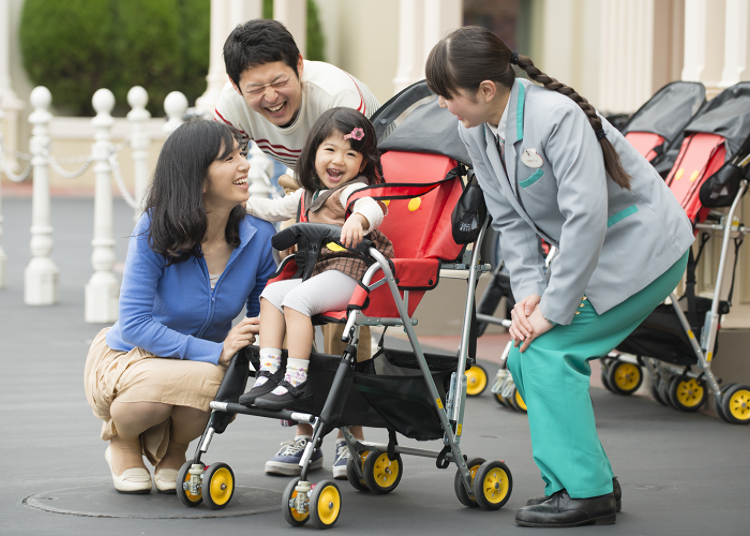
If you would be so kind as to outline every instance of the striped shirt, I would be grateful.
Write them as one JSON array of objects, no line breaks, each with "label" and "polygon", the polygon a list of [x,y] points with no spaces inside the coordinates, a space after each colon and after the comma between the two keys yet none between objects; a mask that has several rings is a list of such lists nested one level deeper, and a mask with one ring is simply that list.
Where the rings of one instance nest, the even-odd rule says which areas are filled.
[{"label": "striped shirt", "polygon": [[214,117],[218,121],[222,121],[238,129],[246,140],[254,140],[260,149],[270,157],[293,169],[303,149],[305,140],[314,123],[323,112],[333,107],[344,106],[356,109],[369,118],[377,109],[379,104],[368,88],[363,83],[339,68],[327,63],[305,60],[302,77],[302,97],[300,111],[294,123],[286,128],[277,127],[261,115],[251,110],[242,96],[235,91],[230,82],[223,89],[216,107]]}]

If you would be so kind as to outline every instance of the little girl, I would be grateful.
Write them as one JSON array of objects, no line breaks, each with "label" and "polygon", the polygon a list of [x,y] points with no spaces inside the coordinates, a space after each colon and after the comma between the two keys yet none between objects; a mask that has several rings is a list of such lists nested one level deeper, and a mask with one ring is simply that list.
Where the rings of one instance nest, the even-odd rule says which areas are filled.
[{"label": "little girl", "polygon": [[[297,164],[296,175],[303,188],[278,200],[250,198],[246,206],[249,214],[268,221],[282,221],[299,216],[303,221],[341,225],[341,244],[353,249],[366,235],[386,257],[393,257],[392,243],[377,229],[387,211],[384,204],[368,197],[355,201],[350,218],[344,219],[348,197],[359,189],[382,182],[382,169],[373,126],[365,116],[351,108],[339,107],[324,112],[313,125]],[[253,388],[240,399],[243,404],[255,403],[257,407],[275,410],[312,399],[313,394],[307,378],[309,358],[315,332],[310,318],[315,314],[345,309],[359,280],[368,267],[368,262],[345,251],[333,251],[323,246],[311,277],[305,281],[298,279],[275,282],[266,287],[260,297],[260,368]],[[286,372],[281,369],[281,347],[285,334],[289,334]]]}]

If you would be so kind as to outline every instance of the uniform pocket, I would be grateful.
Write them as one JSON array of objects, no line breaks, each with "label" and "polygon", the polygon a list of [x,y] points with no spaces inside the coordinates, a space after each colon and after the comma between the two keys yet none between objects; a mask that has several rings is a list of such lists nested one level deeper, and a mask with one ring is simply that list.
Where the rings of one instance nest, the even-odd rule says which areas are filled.
[{"label": "uniform pocket", "polygon": [[541,178],[544,174],[543,170],[539,169],[528,178],[520,182],[519,184],[521,188],[527,188],[533,184]]}]

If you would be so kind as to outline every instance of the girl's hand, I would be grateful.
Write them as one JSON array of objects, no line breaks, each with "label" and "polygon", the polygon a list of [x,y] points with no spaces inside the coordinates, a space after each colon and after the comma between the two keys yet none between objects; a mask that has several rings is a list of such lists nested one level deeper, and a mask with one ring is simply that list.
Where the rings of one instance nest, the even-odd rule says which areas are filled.
[{"label": "girl's hand", "polygon": [[354,213],[346,221],[342,228],[340,241],[342,245],[348,248],[355,248],[363,239],[365,229],[369,229],[369,221],[359,213]]},{"label": "girl's hand", "polygon": [[219,363],[227,365],[233,356],[241,349],[255,342],[255,335],[259,333],[259,317],[253,317],[251,318],[245,318],[230,330],[223,344],[223,350],[219,359]]}]

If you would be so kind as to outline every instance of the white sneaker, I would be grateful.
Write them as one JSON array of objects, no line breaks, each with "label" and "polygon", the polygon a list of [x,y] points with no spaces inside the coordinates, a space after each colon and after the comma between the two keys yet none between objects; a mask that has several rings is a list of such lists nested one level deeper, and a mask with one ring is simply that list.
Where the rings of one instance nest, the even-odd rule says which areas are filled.
[{"label": "white sneaker", "polygon": [[345,480],[347,479],[346,468],[350,455],[349,449],[344,441],[338,441],[335,446],[335,461],[332,467],[332,471],[334,479]]}]

